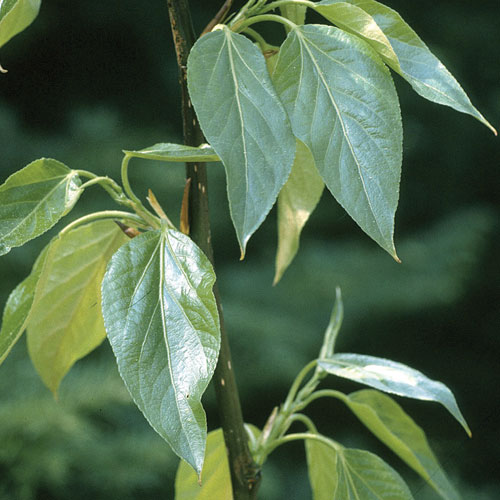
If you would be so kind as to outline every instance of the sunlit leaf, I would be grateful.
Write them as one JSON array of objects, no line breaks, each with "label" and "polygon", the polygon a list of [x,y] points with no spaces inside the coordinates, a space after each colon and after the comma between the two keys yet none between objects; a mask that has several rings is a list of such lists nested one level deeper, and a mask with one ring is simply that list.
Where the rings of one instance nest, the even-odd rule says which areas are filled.
[{"label": "sunlit leaf", "polygon": [[310,148],[321,176],[336,199],[367,234],[397,259],[393,240],[395,211],[397,207],[402,156],[402,127],[397,95],[389,72],[375,52],[359,38],[332,27],[316,25],[304,25],[292,30],[281,48],[273,78],[277,91],[289,114],[295,135]]},{"label": "sunlit leaf", "polygon": [[206,418],[201,402],[201,398],[215,370],[220,343],[219,317],[212,289],[216,277],[208,259],[190,238],[177,231],[163,229],[145,233],[133,239],[116,253],[109,264],[103,283],[102,306],[107,333],[118,363],[119,370],[135,402],[153,427],[170,445],[177,454],[186,461],[200,474],[202,469],[206,438]]},{"label": "sunlit leaf", "polygon": [[98,221],[80,227],[56,237],[48,248],[42,272],[39,278],[27,327],[28,350],[33,363],[43,381],[55,395],[61,381],[74,363],[97,347],[106,336],[100,305],[101,285],[107,263],[115,251],[129,239],[112,221]]},{"label": "sunlit leaf", "polygon": [[41,159],[33,162],[21,170],[10,176],[0,188],[0,255],[8,253],[12,247],[20,246],[43,233],[56,224],[59,219],[70,211],[78,199],[81,193],[81,182],[76,172],[71,170],[63,164],[53,159]]},{"label": "sunlit leaf", "polygon": [[289,176],[294,157],[295,141],[286,113],[271,82],[264,57],[257,47],[248,39],[224,27],[201,37],[191,50],[188,62],[188,82],[190,96],[205,136],[223,162],[226,170],[228,195],[231,215],[243,255],[249,238],[261,224],[275,202],[279,192]]},{"label": "sunlit leaf", "polygon": [[0,0],[0,48],[14,36],[30,25],[37,16],[41,5],[41,0]]},{"label": "sunlit leaf", "polygon": [[39,256],[36,261],[29,276],[24,280],[13,290],[8,299],[4,309],[0,334],[0,364],[4,360],[12,348],[25,330],[27,322],[32,306],[35,293],[35,289],[44,263],[47,250],[47,246]]},{"label": "sunlit leaf", "polygon": [[[338,26],[362,37],[376,49],[390,67],[408,81],[416,92],[428,100],[451,107],[456,110],[471,115],[488,127],[496,134],[496,130],[491,125],[472,104],[470,100],[460,85],[447,69],[396,11],[374,0],[348,0],[341,2],[334,0],[323,0],[315,9]],[[361,15],[359,10],[365,11],[366,16]],[[354,9],[349,7],[343,4],[350,4]]]},{"label": "sunlit leaf", "polygon": [[445,500],[458,500],[460,497],[448,480],[430,447],[424,432],[404,411],[391,397],[374,390],[362,390],[350,394],[342,399],[367,428],[430,484]]},{"label": "sunlit leaf", "polygon": [[211,146],[205,144],[195,147],[170,143],[160,143],[141,150],[135,151],[124,150],[124,154],[134,157],[170,162],[214,162],[221,161]]},{"label": "sunlit leaf", "polygon": [[385,392],[420,400],[433,401],[440,403],[451,413],[470,435],[470,430],[457,405],[454,395],[443,383],[429,379],[420,372],[403,364],[381,358],[359,354],[341,353],[333,355],[330,359],[318,360],[318,366],[331,374],[361,383]]},{"label": "sunlit leaf", "polygon": [[297,140],[297,150],[291,174],[281,191],[278,198],[278,246],[276,258],[276,268],[274,280],[274,285],[278,282],[298,251],[301,232],[310,215],[314,210],[319,201],[324,188],[324,183],[315,166],[314,160],[308,148],[301,141]]}]

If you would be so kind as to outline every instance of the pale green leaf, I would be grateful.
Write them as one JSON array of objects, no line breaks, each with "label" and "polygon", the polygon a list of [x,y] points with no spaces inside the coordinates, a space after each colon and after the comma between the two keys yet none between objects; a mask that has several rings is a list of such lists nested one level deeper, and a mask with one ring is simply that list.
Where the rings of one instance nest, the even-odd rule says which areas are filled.
[{"label": "pale green leaf", "polygon": [[430,447],[424,432],[404,411],[391,397],[374,390],[362,390],[350,394],[342,399],[367,428],[381,441],[385,444],[430,484],[445,500],[458,500],[460,497],[448,480]]},{"label": "pale green leaf", "polygon": [[[175,500],[233,500],[228,459],[222,429],[218,429],[209,433],[207,437],[207,444],[203,469],[201,475],[201,486],[198,481],[198,477],[185,461],[180,461],[175,480]],[[245,425],[247,431],[251,432],[255,440],[261,431],[252,425]]]},{"label": "pale green leaf", "polygon": [[[305,22],[307,7],[302,5],[295,5],[289,4],[280,7],[280,11],[282,16],[290,20],[294,23],[298,25],[303,25]],[[286,27],[287,32],[290,29]]]},{"label": "pale green leaf", "polygon": [[81,194],[81,182],[76,172],[71,170],[63,164],[53,159],[39,159],[9,177],[4,184],[0,186],[0,255],[8,253],[12,247],[20,246],[43,233],[56,224],[59,219],[71,210]]},{"label": "pale green leaf", "polygon": [[367,451],[345,448],[337,444],[330,446],[316,440],[311,439],[306,441],[306,449],[310,481],[314,500],[412,500],[413,496],[405,483],[396,471],[377,456]]},{"label": "pale green leaf", "polygon": [[249,238],[261,224],[275,202],[279,192],[289,176],[294,157],[295,141],[286,113],[271,82],[264,57],[257,47],[247,38],[224,27],[201,37],[191,50],[188,62],[188,82],[190,96],[205,136],[223,162],[226,171],[228,195],[231,215],[243,256]]},{"label": "pale green leaf", "polygon": [[321,176],[336,199],[367,234],[397,259],[393,240],[395,211],[397,207],[402,156],[402,128],[398,99],[390,74],[373,49],[357,37],[333,27],[317,25],[306,25],[293,29],[282,46],[273,78],[277,91],[289,114],[295,135],[310,148]]},{"label": "pale green leaf", "polygon": [[101,285],[107,263],[115,251],[129,239],[112,221],[97,221],[62,234],[53,239],[48,248],[43,268],[36,287],[35,295],[27,327],[28,350],[33,363],[46,386],[56,395],[61,381],[73,364],[97,347],[106,337],[100,305]]},{"label": "pale green leaf", "polygon": [[136,151],[132,151],[124,150],[124,153],[129,156],[154,160],[170,162],[215,162],[220,161],[212,147],[207,144],[203,144],[198,147],[169,143],[160,143],[144,149]]},{"label": "pale green leaf", "polygon": [[313,500],[332,500],[338,483],[337,465],[338,455],[335,449],[320,442],[315,440],[310,439],[305,441],[305,446],[309,479],[313,495]]},{"label": "pale green leaf", "polygon": [[0,332],[0,362],[1,364],[12,348],[25,330],[28,318],[32,307],[36,286],[43,267],[48,247],[45,248],[37,259],[29,276],[25,279],[13,290],[8,299],[3,313],[2,324]]},{"label": "pale green leaf", "polygon": [[420,372],[403,364],[381,358],[358,354],[342,353],[335,354],[329,359],[318,360],[318,366],[331,374],[361,383],[388,393],[420,400],[433,401],[440,403],[451,413],[470,435],[470,430],[457,405],[454,395],[443,383],[429,379]]},{"label": "pale green leaf", "polygon": [[[428,100],[451,107],[456,110],[471,115],[488,127],[496,134],[496,130],[492,126],[473,105],[461,86],[447,69],[396,11],[374,0],[346,0],[346,2],[363,11],[372,19],[366,19],[357,25],[349,22],[350,13],[344,16],[332,15],[334,8],[331,4],[339,3],[334,0],[325,0],[318,5],[317,10],[340,27],[361,36],[377,50],[389,66],[407,80],[416,92]],[[381,38],[380,29],[385,34],[385,39]],[[388,50],[386,39],[389,43],[392,51]],[[350,12],[349,8],[345,8],[345,13]],[[397,56],[397,62],[394,58],[393,54]]]},{"label": "pale green leaf", "polygon": [[219,317],[212,289],[215,281],[215,275],[209,260],[190,238],[177,231],[164,229],[139,235],[121,248],[112,258],[103,281],[102,307],[107,333],[118,363],[120,373],[135,402],[155,430],[169,443],[173,450],[200,474],[202,468],[206,439],[206,418],[201,402],[201,397],[208,385],[215,369],[220,345]]},{"label": "pale green leaf", "polygon": [[0,48],[14,36],[30,25],[37,16],[41,5],[41,0],[0,0]]},{"label": "pale green leaf", "polygon": [[359,36],[372,45],[380,54],[386,62],[391,61],[391,64],[399,68],[399,60],[385,34],[375,21],[372,16],[349,0],[345,1],[339,0],[324,0],[315,5],[315,10],[328,20],[344,30]]},{"label": "pale green leaf", "polygon": [[278,282],[298,251],[301,232],[310,215],[314,210],[319,201],[324,188],[324,183],[315,166],[314,159],[310,151],[301,141],[297,140],[296,154],[291,174],[281,191],[278,198],[278,216],[277,220],[278,230],[278,246],[276,258],[276,268],[274,280],[274,285]]}]

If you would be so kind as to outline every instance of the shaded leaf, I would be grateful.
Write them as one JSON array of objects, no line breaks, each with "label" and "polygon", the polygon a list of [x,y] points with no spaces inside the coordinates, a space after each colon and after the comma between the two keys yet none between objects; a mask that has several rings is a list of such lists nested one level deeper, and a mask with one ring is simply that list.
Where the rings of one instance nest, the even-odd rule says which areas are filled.
[{"label": "shaded leaf", "polygon": [[311,439],[306,441],[306,449],[309,473],[314,500],[412,500],[413,496],[405,483],[396,471],[377,456],[367,451],[345,448],[332,442],[332,446]]},{"label": "shaded leaf", "polygon": [[57,223],[59,219],[70,211],[78,199],[82,191],[80,187],[81,182],[76,172],[71,170],[63,164],[53,159],[39,159],[9,177],[4,184],[0,186],[0,221],[1,225],[0,242],[0,255],[8,253],[12,247],[20,246],[45,232]]},{"label": "shaded leaf", "polygon": [[201,486],[198,482],[198,478],[191,467],[184,461],[180,461],[175,480],[175,500],[211,500],[218,499],[233,500],[231,481],[228,460],[222,429],[218,429],[209,433],[207,437],[207,444],[203,469],[201,475]]},{"label": "shaded leaf", "polygon": [[[282,16],[290,20],[294,23],[298,25],[303,25],[305,22],[307,7],[302,5],[294,5],[290,4],[286,5],[280,7],[280,11]],[[287,31],[290,29],[286,27]]]},{"label": "shaded leaf", "polygon": [[54,238],[48,248],[43,268],[38,281],[27,327],[28,350],[32,361],[46,386],[56,395],[61,381],[73,364],[97,347],[106,337],[100,305],[101,285],[107,263],[115,251],[129,239],[112,221],[98,221],[77,228]]},{"label": "shaded leaf", "polygon": [[135,402],[152,426],[170,445],[175,452],[195,469],[199,476],[201,472],[206,440],[206,417],[200,400],[215,370],[220,343],[219,319],[215,300],[212,290],[215,278],[211,264],[203,253],[188,237],[177,231],[163,229],[145,233],[131,240],[116,253],[109,264],[103,282],[102,307],[107,333],[118,363],[120,373]]},{"label": "shaded leaf", "polygon": [[402,156],[402,127],[397,95],[388,70],[372,49],[359,38],[332,27],[316,25],[305,25],[292,30],[283,44],[273,77],[278,93],[288,112],[295,135],[308,146],[312,153],[318,170],[329,189],[337,200],[368,235],[397,259],[393,240],[395,211],[397,207]]},{"label": "shaded leaf", "polygon": [[338,483],[337,463],[338,455],[335,449],[318,441],[310,439],[305,441],[306,455],[309,479],[313,495],[313,500],[333,500]]},{"label": "shaded leaf", "polygon": [[21,336],[25,329],[32,306],[35,293],[35,289],[43,267],[48,247],[46,247],[38,257],[29,276],[20,283],[10,294],[4,309],[0,334],[0,364],[5,359],[12,348]]},{"label": "shaded leaf", "polygon": [[42,0],[2,0],[0,3],[0,48],[14,36],[22,31],[31,24],[38,14]]},{"label": "shaded leaf", "polygon": [[[205,455],[205,459],[201,476],[201,485],[199,484],[197,476],[191,468],[183,461],[180,462],[177,471],[175,482],[175,500],[213,500],[218,499],[229,500],[233,499],[228,459],[222,429],[218,429],[209,433],[207,437],[207,446]],[[260,432],[254,425],[246,425],[246,428],[257,438]]]},{"label": "shaded leaf", "polygon": [[276,268],[274,280],[274,285],[278,282],[298,251],[301,232],[310,215],[314,210],[319,201],[324,188],[324,183],[315,166],[314,159],[310,151],[301,141],[297,140],[296,154],[291,174],[281,191],[278,198],[278,216],[277,220],[278,230],[278,246],[276,258]]},{"label": "shaded leaf", "polygon": [[331,374],[352,380],[389,393],[420,400],[433,401],[440,403],[447,409],[464,428],[470,437],[470,430],[457,405],[454,395],[443,383],[429,379],[420,372],[403,364],[381,358],[358,354],[343,353],[334,355],[328,360],[318,360],[318,366]]},{"label": "shaded leaf", "polygon": [[[364,10],[368,16],[364,18],[358,13],[358,23],[352,23],[352,10],[344,6],[340,15],[341,8],[332,5],[339,3],[334,0],[324,0],[315,9],[340,27],[361,36],[377,50],[389,66],[407,80],[416,92],[428,100],[451,107],[458,111],[471,115],[488,127],[496,134],[496,130],[491,125],[472,104],[470,100],[460,85],[447,69],[396,11],[374,0],[348,0],[340,4],[349,3],[358,10]],[[392,50],[388,50],[386,41],[388,41]],[[384,38],[381,37],[380,31],[383,31]],[[396,54],[397,60],[393,59]]]},{"label": "shaded leaf", "polygon": [[172,162],[216,162],[220,160],[212,147],[207,144],[203,144],[198,147],[169,143],[159,143],[147,148],[137,151],[124,150],[123,152],[129,156],[154,160]]},{"label": "shaded leaf", "polygon": [[448,500],[458,500],[460,497],[448,480],[430,447],[424,432],[404,411],[391,397],[374,390],[362,390],[350,394],[342,399],[367,428],[381,441],[385,444],[421,476],[444,498]]},{"label": "shaded leaf", "polygon": [[270,210],[290,173],[295,151],[295,142],[286,113],[272,85],[263,55],[250,40],[224,27],[201,37],[190,52],[188,63],[188,78],[189,92],[203,131],[207,139],[221,159],[226,169],[228,195],[231,215],[243,256],[249,238],[261,224]]}]

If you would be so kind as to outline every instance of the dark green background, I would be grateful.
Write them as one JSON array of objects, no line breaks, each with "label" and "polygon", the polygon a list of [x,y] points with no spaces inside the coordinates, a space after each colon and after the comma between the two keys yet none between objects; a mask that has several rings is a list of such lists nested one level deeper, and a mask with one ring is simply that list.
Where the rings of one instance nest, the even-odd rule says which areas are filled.
[{"label": "dark green background", "polygon": [[[271,288],[276,241],[275,210],[250,242],[246,260],[240,264],[236,239],[229,220],[222,165],[210,165],[211,208],[218,275],[246,420],[261,427],[272,408],[284,398],[290,382],[301,367],[316,354],[328,319],[337,283],[342,287],[346,314],[338,349],[387,357],[405,363],[446,384],[453,390],[474,434],[471,440],[439,405],[400,399],[400,403],[427,432],[432,445],[464,499],[500,499],[499,368],[499,211],[498,199],[500,152],[498,139],[472,118],[422,100],[397,75],[405,134],[401,198],[397,216],[396,245],[404,264],[398,265],[358,229],[327,192],[306,228],[299,255],[278,286]],[[106,2],[46,0],[35,23],[0,50],[0,63],[10,71],[0,77],[0,181],[38,157],[53,157],[71,166],[117,177],[122,149],[138,149],[159,142],[180,141],[180,112],[177,73],[165,1],[110,0]],[[132,405],[119,378],[107,343],[75,367],[62,385],[58,404],[39,382],[21,341],[0,369],[0,499],[172,499],[176,458]],[[389,5],[399,11],[462,84],[476,106],[498,129],[500,125],[499,0],[469,1],[392,0]],[[317,402],[309,409],[322,431],[348,446],[365,447],[380,454],[407,478],[417,500],[437,498],[412,471],[383,449],[339,402]],[[289,445],[270,459],[263,472],[262,499],[310,499],[301,445]],[[150,163],[135,159],[131,166],[131,179],[142,197],[151,186],[171,217],[177,219],[184,180],[182,166]],[[11,289],[28,274],[36,255],[52,233],[4,256],[0,262],[0,298],[3,305]],[[72,217],[111,205],[95,186],[85,193]],[[196,28],[200,32],[223,1],[192,0]],[[210,429],[216,428],[218,417],[211,388],[205,398]],[[357,385],[331,379],[329,385],[349,392]],[[280,39],[265,26],[269,39]]]}]

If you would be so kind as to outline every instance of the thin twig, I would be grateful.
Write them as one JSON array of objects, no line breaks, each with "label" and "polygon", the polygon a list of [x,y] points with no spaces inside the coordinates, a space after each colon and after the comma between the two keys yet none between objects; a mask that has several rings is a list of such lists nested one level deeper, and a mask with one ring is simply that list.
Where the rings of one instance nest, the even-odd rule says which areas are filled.
[{"label": "thin twig", "polygon": [[226,0],[225,2],[215,16],[207,25],[200,35],[200,37],[212,31],[215,26],[221,22],[222,22],[228,12],[232,6],[233,0]]}]

